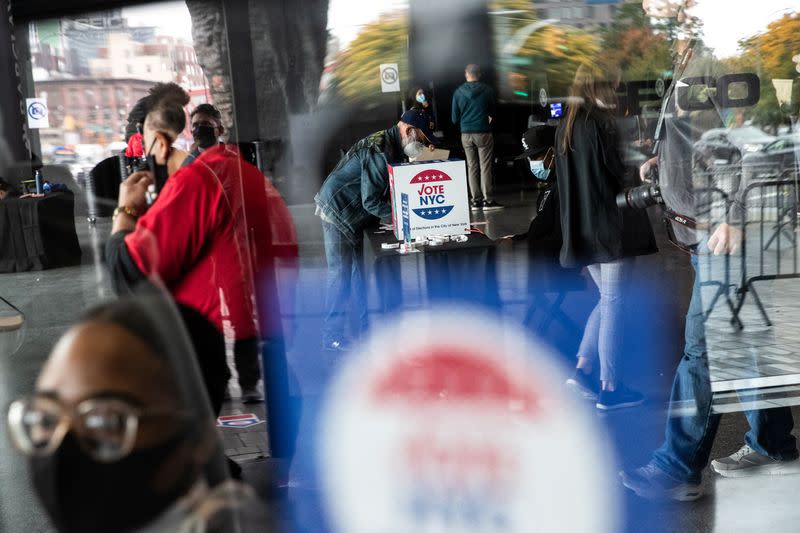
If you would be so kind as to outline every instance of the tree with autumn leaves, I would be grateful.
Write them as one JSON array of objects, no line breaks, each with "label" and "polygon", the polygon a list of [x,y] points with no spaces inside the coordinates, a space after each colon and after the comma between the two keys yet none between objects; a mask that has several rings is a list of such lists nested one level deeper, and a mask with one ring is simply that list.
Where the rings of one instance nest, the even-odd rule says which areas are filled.
[{"label": "tree with autumn leaves", "polygon": [[[775,130],[779,124],[788,124],[791,116],[797,117],[800,107],[800,76],[796,70],[797,63],[792,61],[792,57],[800,53],[800,13],[787,14],[769,24],[765,31],[738,41],[742,51],[739,56],[725,60],[728,67],[735,72],[752,72],[758,74],[761,82],[761,99],[755,107],[747,111],[746,116],[757,124]],[[773,80],[792,80],[792,102],[788,105],[781,105],[778,100]]]},{"label": "tree with autumn leaves", "polygon": [[379,74],[380,63],[397,63],[402,88],[407,85],[408,75],[408,20],[405,12],[397,12],[383,15],[377,20],[365,26],[355,39],[336,57],[329,89],[335,97],[353,101],[378,97],[382,94]]},{"label": "tree with autumn leaves", "polygon": [[[516,94],[523,99],[536,98],[539,87],[545,87],[551,96],[565,96],[579,65],[586,62],[599,63],[608,72],[616,73],[623,81],[652,80],[672,75],[671,44],[680,33],[702,36],[702,22],[690,17],[679,24],[672,20],[659,20],[646,16],[639,2],[621,3],[611,25],[604,29],[582,29],[542,20],[536,3],[525,0],[491,0],[486,4],[491,18],[501,93]],[[408,81],[408,21],[406,12],[388,13],[369,25],[337,56],[333,71],[331,87],[338,96],[351,100],[380,96],[379,64],[398,62],[402,86]],[[786,121],[786,113],[793,110],[779,107],[771,79],[796,79],[792,55],[800,53],[800,14],[789,14],[771,23],[766,31],[741,41],[742,54],[724,60],[726,69],[735,72],[757,72],[762,79],[761,102],[748,113],[758,124],[773,125]],[[800,91],[800,81],[795,81],[795,95]]]}]

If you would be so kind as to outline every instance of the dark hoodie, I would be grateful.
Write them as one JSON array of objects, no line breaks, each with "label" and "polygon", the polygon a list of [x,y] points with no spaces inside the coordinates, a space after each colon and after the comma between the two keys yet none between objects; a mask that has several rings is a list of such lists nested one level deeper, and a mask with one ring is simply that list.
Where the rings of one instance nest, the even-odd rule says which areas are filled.
[{"label": "dark hoodie", "polygon": [[453,124],[460,126],[461,133],[486,133],[491,131],[488,118],[495,115],[495,106],[494,91],[487,85],[479,81],[472,81],[463,84],[454,92],[452,110],[452,120]]}]

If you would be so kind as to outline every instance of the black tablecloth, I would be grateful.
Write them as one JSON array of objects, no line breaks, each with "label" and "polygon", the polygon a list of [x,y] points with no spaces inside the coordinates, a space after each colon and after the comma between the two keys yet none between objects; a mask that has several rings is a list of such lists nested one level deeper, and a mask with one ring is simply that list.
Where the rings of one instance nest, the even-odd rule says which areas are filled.
[{"label": "black tablecloth", "polygon": [[398,242],[391,231],[376,232],[373,228],[364,232],[373,257],[377,286],[383,309],[389,311],[399,308],[403,302],[400,260],[423,260],[425,267],[425,281],[428,299],[432,301],[447,301],[458,300],[496,307],[500,304],[496,268],[496,251],[494,241],[481,234],[470,234],[467,241],[462,243],[450,242],[437,246],[420,246],[421,253],[399,254],[397,250],[383,250],[381,244]]},{"label": "black tablecloth", "polygon": [[37,270],[80,264],[81,251],[75,227],[74,206],[74,195],[69,192],[58,192],[39,198],[10,198],[0,201],[0,272],[4,273]]}]

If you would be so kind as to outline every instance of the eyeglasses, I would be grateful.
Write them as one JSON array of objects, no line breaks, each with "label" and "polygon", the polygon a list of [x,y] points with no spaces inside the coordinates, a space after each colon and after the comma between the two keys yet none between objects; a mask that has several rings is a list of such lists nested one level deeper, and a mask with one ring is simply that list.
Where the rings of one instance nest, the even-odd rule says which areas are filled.
[{"label": "eyeglasses", "polygon": [[114,398],[101,398],[85,400],[73,408],[66,407],[53,398],[41,394],[13,401],[8,410],[8,424],[12,443],[24,454],[30,456],[44,456],[52,454],[61,444],[66,434],[72,429],[79,445],[84,452],[98,462],[109,463],[119,461],[130,453],[135,444],[140,419],[146,416],[160,416],[181,414],[176,411],[143,412],[126,401]]}]

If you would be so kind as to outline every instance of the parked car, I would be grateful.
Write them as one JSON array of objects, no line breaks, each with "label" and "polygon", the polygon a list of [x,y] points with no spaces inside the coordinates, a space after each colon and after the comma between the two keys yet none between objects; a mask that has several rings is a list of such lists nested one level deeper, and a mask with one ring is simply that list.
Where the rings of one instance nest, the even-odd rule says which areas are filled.
[{"label": "parked car", "polygon": [[742,170],[749,178],[756,179],[774,178],[780,176],[788,169],[796,169],[800,160],[800,133],[792,133],[778,136],[775,140],[758,151],[745,154],[742,160]]},{"label": "parked car", "polygon": [[702,168],[712,169],[714,167],[737,164],[742,160],[743,156],[760,151],[767,145],[774,141],[774,137],[753,126],[746,126],[739,128],[715,128],[704,132],[694,146],[695,152],[695,161]]}]

